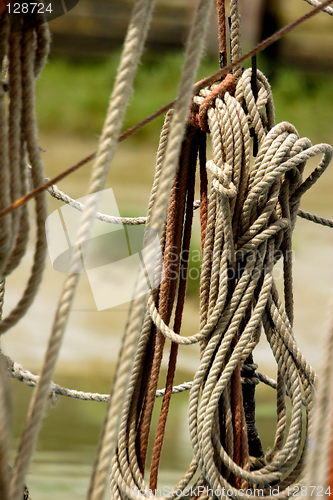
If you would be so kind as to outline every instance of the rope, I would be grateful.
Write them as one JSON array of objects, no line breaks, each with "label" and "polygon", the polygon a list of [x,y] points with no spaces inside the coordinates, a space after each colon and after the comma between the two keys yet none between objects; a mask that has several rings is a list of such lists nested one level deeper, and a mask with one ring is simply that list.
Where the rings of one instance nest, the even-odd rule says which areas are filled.
[{"label": "rope", "polygon": [[[200,332],[187,338],[179,334],[186,287],[186,277],[180,280],[174,328],[168,327],[177,284],[164,277],[159,293],[151,291],[146,305],[144,298],[134,300],[119,359],[113,390],[110,396],[88,496],[89,500],[103,500],[106,478],[111,463],[111,498],[145,498],[151,495],[143,479],[143,465],[137,454],[140,412],[150,400],[155,401],[160,362],[166,336],[172,340],[170,361],[151,469],[151,486],[155,487],[174,375],[178,345],[200,342],[200,365],[190,389],[189,424],[194,457],[176,488],[185,489],[199,467],[200,473],[194,484],[232,490],[232,498],[239,498],[237,488],[262,486],[266,498],[271,498],[268,485],[280,480],[280,498],[287,498],[289,485],[296,485],[302,470],[305,454],[303,439],[312,420],[313,392],[316,376],[300,352],[292,333],[293,314],[292,271],[288,255],[301,196],[317,181],[329,164],[333,151],[329,145],[312,146],[309,140],[300,138],[293,126],[285,122],[275,125],[273,100],[268,82],[260,72],[241,71],[238,0],[231,0],[231,51],[233,74],[218,86],[202,90],[194,99],[194,112],[182,145],[194,80],[210,15],[211,0],[200,0],[191,29],[177,101],[172,116],[168,115],[161,137],[154,184],[148,209],[146,241],[151,227],[157,231],[164,251],[165,263],[170,264],[169,245],[176,242],[177,251],[188,251],[194,199],[194,175],[191,171],[199,151],[200,160],[203,269],[201,276]],[[44,65],[48,50],[48,31],[45,25],[11,35],[7,16],[1,16],[0,61],[9,53],[9,84],[0,85],[0,125],[4,132],[0,139],[1,182],[0,189],[1,235],[0,239],[1,303],[2,309],[5,278],[19,263],[26,249],[28,228],[26,205],[15,212],[8,210],[19,197],[26,200],[26,149],[32,166],[32,181],[36,196],[37,239],[31,278],[18,305],[0,325],[1,333],[18,321],[32,302],[41,279],[46,248],[44,225],[46,217],[43,168],[39,153],[34,108],[34,80]],[[85,207],[75,201],[75,209],[84,210],[76,247],[90,238],[100,196],[92,196],[104,188],[153,9],[154,0],[136,0],[88,191],[91,196]],[[36,386],[16,459],[10,486],[2,457],[7,451],[0,448],[0,492],[13,500],[20,500],[24,487],[24,479],[30,464],[47,398],[56,393],[51,382],[79,276],[76,271],[81,256],[76,248],[60,300],[40,377],[33,380]],[[241,368],[249,375],[242,380],[252,386],[257,376],[251,355],[264,330],[278,365],[277,392],[277,424],[274,448],[264,457],[250,457],[241,386]],[[171,186],[184,176],[185,168],[179,158],[187,148],[191,130],[198,142],[188,166],[193,180],[178,184],[179,193]],[[284,307],[280,300],[272,274],[274,264],[282,258],[284,267]],[[205,167],[205,141],[201,139],[206,132],[211,133],[213,157],[206,165],[211,174],[211,193],[208,199]],[[257,138],[259,151],[251,172],[249,166],[250,126]],[[317,154],[323,155],[319,165],[304,182],[302,176],[306,161]],[[292,409],[291,424],[286,432],[286,393],[290,397]],[[144,369],[146,359],[148,371],[156,369],[155,377],[148,385]],[[99,219],[114,223],[123,222],[118,218],[98,214]],[[28,380],[29,375],[13,364],[18,377]],[[4,93],[10,91],[8,119]],[[302,404],[306,407],[307,422],[302,422]],[[183,247],[180,243],[182,237],[185,204],[186,208]],[[133,493],[134,486],[144,492],[141,496]],[[201,126],[203,130],[193,131],[193,123]],[[156,277],[161,269],[156,262]],[[181,271],[186,268],[186,262],[181,262]],[[0,386],[0,400],[5,400]],[[320,10],[316,7],[307,17]],[[5,409],[4,423],[9,416]]]},{"label": "rope", "polygon": [[[201,0],[198,5],[190,32],[185,61],[179,88],[179,95],[173,115],[164,158],[163,165],[156,196],[156,200],[151,213],[150,226],[157,230],[158,234],[162,236],[170,189],[178,161],[185,123],[189,107],[193,84],[198,66],[203,45],[203,36],[208,24],[211,1]],[[135,381],[139,371],[139,365],[133,357],[137,345],[138,357],[146,347],[150,329],[150,319],[145,316],[145,308],[144,299],[136,299],[133,304],[134,314],[130,317],[128,329],[125,333],[124,341],[118,370],[109,407],[110,411],[105,434],[105,447],[112,451],[114,451],[118,435],[118,448],[125,434],[134,432],[133,423],[129,428],[126,422],[130,405],[134,409],[131,399],[134,393]],[[116,498],[120,495],[133,496],[133,492],[130,489],[132,479],[124,481],[122,477],[135,474],[136,479],[134,484],[142,483],[143,479],[137,462],[133,463],[135,459],[135,440],[130,439],[130,452],[131,464],[127,463],[127,453],[126,448],[122,447],[118,454],[114,454],[111,478],[111,484],[112,496]],[[121,410],[122,418],[118,432],[119,414]],[[132,375],[128,386],[127,382],[130,370]],[[143,323],[142,332],[138,343],[138,338]],[[123,396],[126,390],[125,401],[123,405]],[[150,256],[152,262],[154,257]]]},{"label": "rope", "polygon": [[[0,57],[1,65],[7,77],[8,87],[0,86],[0,166],[0,200],[1,210],[21,197],[26,195],[28,183],[26,166],[27,156],[31,165],[31,183],[34,190],[44,183],[43,165],[38,144],[34,94],[35,80],[45,64],[49,50],[50,37],[47,25],[28,29],[24,25],[22,32],[13,32],[5,12],[0,19]],[[1,218],[0,225],[0,334],[4,333],[21,319],[34,300],[42,278],[46,254],[45,222],[47,215],[45,191],[37,196],[35,202],[36,234],[35,252],[30,277],[20,300],[5,319],[2,314],[5,296],[5,286],[6,278],[19,264],[26,252],[29,236],[29,217],[27,204]],[[10,492],[11,472],[8,463],[8,450],[10,431],[10,401],[6,374],[1,360],[0,373],[0,496],[6,500],[12,497]],[[28,499],[28,491],[22,482],[21,490]],[[7,97],[4,92],[9,92]]]},{"label": "rope", "polygon": [[[240,58],[241,54],[240,37],[240,23],[239,4],[239,0],[230,0],[230,43],[231,61],[235,61]],[[237,64],[233,69],[233,73],[236,84],[237,83],[242,74],[242,68],[241,64]]]},{"label": "rope", "polygon": [[226,34],[226,27],[225,4],[225,0],[217,0],[217,13],[219,33],[218,35],[219,45],[219,55],[220,69],[227,65],[227,57]]},{"label": "rope", "polygon": [[[201,360],[190,394],[189,426],[195,461],[200,468],[205,479],[204,483],[215,489],[232,488],[234,498],[238,498],[237,486],[246,484],[263,487],[284,477],[281,483],[281,499],[288,495],[287,485],[296,483],[302,468],[304,456],[302,412],[301,408],[304,403],[309,419],[312,406],[315,375],[301,354],[294,340],[289,319],[292,315],[289,291],[285,290],[286,306],[291,308],[289,312],[285,312],[277,294],[272,275],[274,263],[282,257],[286,262],[291,232],[294,226],[301,195],[312,186],[327,167],[332,156],[332,148],[327,145],[312,146],[307,139],[300,139],[294,127],[285,122],[274,126],[274,110],[269,85],[258,70],[257,97],[251,91],[251,68],[244,73],[237,85],[234,98],[227,92],[217,98],[207,111],[208,124],[212,139],[213,159],[206,164],[212,174],[212,192],[209,203],[202,278],[209,281],[208,296],[204,309],[209,311],[198,333],[188,338],[182,336],[167,325],[156,305],[156,297],[151,293],[148,302],[149,314],[158,331],[179,345],[202,341]],[[274,450],[265,458],[259,470],[250,471],[246,463],[247,450],[235,444],[234,437],[239,431],[238,425],[242,425],[241,399],[234,404],[232,427],[227,412],[221,429],[226,433],[218,439],[215,434],[217,407],[220,400],[226,404],[231,395],[229,385],[236,367],[246,360],[259,340],[262,325],[278,365],[278,418]],[[135,404],[128,399],[119,435],[118,450],[113,463],[112,490],[115,497],[131,495],[130,487],[137,486],[142,492],[146,489],[136,458],[136,451],[131,440],[136,433],[134,421],[136,415]],[[249,124],[253,126],[258,136],[260,148],[253,169],[249,173]],[[318,154],[323,154],[321,162],[311,175],[303,181],[302,176],[306,160]],[[284,391],[290,395],[292,410],[291,425],[284,441],[285,428]],[[137,349],[137,365],[149,337],[145,319],[144,329],[146,338]],[[239,269],[234,289],[230,293],[228,274]],[[190,466],[189,471],[178,484],[187,485],[197,468]],[[133,370],[131,390],[138,392],[139,374]],[[212,241],[212,264],[208,278],[205,266]],[[208,89],[193,100],[201,106],[209,94]],[[219,457],[224,470],[229,472],[222,475],[214,457]]]},{"label": "rope", "polygon": [[[105,187],[106,178],[115,150],[120,129],[128,100],[132,90],[133,80],[147,34],[153,6],[153,2],[141,0],[135,4],[113,92],[110,101],[110,105],[103,130],[88,192],[91,195],[84,212],[77,239],[78,243],[89,240],[96,211],[99,196],[91,196]],[[13,500],[19,500],[23,489],[24,478],[30,464],[46,402],[69,312],[79,276],[76,271],[80,257],[79,252],[74,251],[70,268],[70,272],[65,282],[55,319],[39,381],[33,397],[16,459],[11,488],[11,493]]]},{"label": "rope", "polygon": [[[107,403],[110,399],[110,395],[106,394],[94,393],[74,390],[63,387],[53,382],[50,385],[49,399],[53,404],[57,404],[57,395],[65,396],[75,399]],[[10,376],[30,387],[35,387],[40,377],[23,368],[20,364],[12,361],[8,356],[1,355],[5,360]],[[262,373],[256,370],[253,377],[242,376],[242,383],[247,384],[256,385],[260,382],[276,390],[277,386],[277,382],[273,379]],[[189,381],[173,387],[172,390],[172,394],[178,394],[190,390],[193,384],[193,381]],[[163,397],[165,393],[165,389],[158,389],[155,396],[157,398]],[[243,368],[247,367],[245,364]]]},{"label": "rope", "polygon": [[[203,88],[216,82],[229,73],[234,67],[262,51],[275,42],[279,40],[288,33],[298,26],[317,14],[333,1],[331,0],[327,0],[318,4],[315,8],[284,27],[260,43],[255,47],[235,61],[226,66],[208,77],[201,80],[194,85],[194,94]],[[0,218],[21,206],[41,192],[89,162],[96,158],[97,151],[95,151],[71,167],[43,185],[34,190],[0,211]],[[177,98],[164,105],[155,112],[123,133],[118,138],[119,141],[123,140],[130,136],[147,124],[170,109],[175,105]],[[5,79],[0,81],[6,93],[8,90],[8,81]]]},{"label": "rope", "polygon": [[[49,47],[49,34],[47,26],[41,27],[36,31],[31,29],[21,33],[11,33],[8,17],[5,13],[1,18],[1,61],[8,56],[9,106],[7,115],[4,91],[0,87],[1,152],[0,156],[1,170],[1,186],[0,190],[1,208],[27,193],[26,158],[26,149],[32,166],[31,173],[33,187],[36,188],[44,182],[43,167],[38,146],[34,99],[34,79],[40,72],[45,63]],[[32,303],[37,292],[41,281],[46,254],[46,240],[44,226],[47,214],[45,194],[41,193],[36,199],[36,214],[37,232],[36,245],[33,265],[28,283],[20,301],[7,317],[0,322],[0,334],[4,333],[20,320]],[[2,279],[9,275],[19,264],[26,251],[29,232],[29,220],[27,206],[22,206],[15,212],[6,216],[1,219],[0,270]]]},{"label": "rope", "polygon": [[[186,195],[186,208],[184,229],[179,227],[180,239],[183,233],[183,240],[182,247],[178,246],[181,251],[180,259],[178,256],[178,263],[180,260],[180,268],[177,269],[180,274],[174,324],[174,330],[180,333],[186,291],[188,264],[186,257],[189,253],[193,216],[193,207],[195,183],[196,163],[199,142],[197,138],[200,132],[193,135],[193,139],[189,156],[188,166],[187,185],[184,191]],[[162,406],[160,416],[156,433],[150,472],[150,488],[154,490],[157,486],[157,478],[168,412],[171,398],[173,382],[175,374],[178,349],[178,344],[171,344],[169,363],[166,381],[166,391],[162,402]],[[179,176],[185,171],[183,163],[184,154],[182,154],[180,163]],[[181,186],[179,186],[179,192],[176,191],[176,197],[180,204],[180,198]],[[185,137],[186,147],[189,142],[188,138],[191,134],[190,129],[186,138]],[[160,291],[162,296],[162,287]]]},{"label": "rope", "polygon": [[8,379],[3,360],[0,358],[0,496],[2,500],[9,500],[9,484],[10,482],[8,461],[9,441],[11,425],[10,424],[10,396]]},{"label": "rope", "polygon": [[[305,0],[306,2],[315,7],[319,6],[323,2],[321,2],[318,0]],[[333,15],[333,8],[328,6],[322,9],[323,11],[330,15]]]},{"label": "rope", "polygon": [[315,402],[313,418],[310,424],[307,460],[306,461],[306,472],[304,482],[307,487],[307,494],[306,498],[310,499],[310,486],[314,485],[323,487],[324,492],[331,483],[331,465],[332,457],[331,453],[332,441],[332,423],[333,407],[332,403],[333,381],[332,359],[333,347],[333,332],[332,301],[331,302],[329,324],[323,347],[323,361],[319,376],[319,380]]},{"label": "rope", "polygon": [[[147,217],[142,216],[136,217],[118,217],[97,212],[95,217],[99,220],[108,223],[126,225],[141,225],[146,224]],[[52,197],[67,204],[70,204],[74,208],[82,212],[84,209],[84,205],[78,201],[72,198],[65,193],[59,190],[56,185],[52,185],[48,190]],[[333,228],[333,221],[300,209],[298,209],[297,216],[305,219],[311,222],[328,227]],[[201,203],[199,199],[193,202],[193,210],[201,209]],[[203,209],[205,214],[207,209]]]}]

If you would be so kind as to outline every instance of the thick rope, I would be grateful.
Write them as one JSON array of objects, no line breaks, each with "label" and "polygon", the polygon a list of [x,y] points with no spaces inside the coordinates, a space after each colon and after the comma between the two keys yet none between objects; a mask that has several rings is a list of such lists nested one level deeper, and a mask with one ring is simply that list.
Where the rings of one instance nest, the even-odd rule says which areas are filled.
[{"label": "thick rope", "polygon": [[[11,33],[7,14],[1,17],[2,30],[2,58],[8,53],[9,109],[8,122],[4,105],[5,96],[0,89],[2,142],[1,153],[1,172],[2,178],[1,187],[2,191],[1,198],[2,203],[8,203],[8,199],[14,200],[26,194],[27,190],[26,157],[26,149],[30,159],[32,183],[35,189],[44,183],[43,167],[38,146],[34,98],[34,79],[44,66],[49,48],[49,34],[47,26],[39,29],[37,34],[34,30],[16,33]],[[37,239],[33,265],[30,278],[20,301],[7,317],[0,322],[0,333],[3,333],[20,320],[32,303],[37,292],[41,281],[46,254],[46,242],[44,226],[46,217],[46,197],[41,193],[36,199]],[[22,206],[14,213],[7,215],[1,220],[2,246],[4,253],[0,264],[1,274],[3,278],[10,274],[19,264],[21,259],[25,253],[28,240],[29,227],[27,206]]]},{"label": "thick rope", "polygon": [[[283,258],[286,284],[291,283],[291,267],[287,257],[291,247],[291,237],[301,196],[322,175],[332,156],[332,149],[326,145],[312,147],[308,140],[300,140],[294,128],[285,123],[274,126],[274,110],[269,88],[258,72],[258,95],[248,91],[247,75],[236,68],[234,75],[237,85],[235,98],[232,91],[216,96],[213,89],[210,105],[204,108],[213,144],[213,159],[207,164],[212,176],[212,191],[207,215],[202,216],[204,263],[211,250],[209,269],[210,285],[203,285],[207,301],[202,301],[202,315],[199,333],[183,343],[201,342],[201,362],[191,390],[190,417],[191,436],[195,457],[179,484],[188,485],[198,465],[202,472],[196,484],[233,487],[233,496],[238,499],[236,487],[247,483],[264,486],[283,477],[280,498],[284,498],[287,486],[296,482],[303,466],[304,455],[301,405],[305,403],[310,422],[315,375],[298,350],[292,332],[293,310],[291,285],[285,287],[285,311],[279,299],[272,276],[272,269],[277,259]],[[122,400],[126,397],[124,391],[134,355],[133,346],[128,347],[129,342],[137,337],[141,321],[146,336],[141,337],[137,353],[147,348],[152,322],[165,337],[172,338],[176,345],[183,342],[178,327],[170,330],[156,304],[156,294],[150,293],[148,313],[144,313],[144,300],[136,301],[131,317],[137,316],[126,333],[117,373],[116,384],[106,419],[89,498],[102,498],[107,468],[113,453],[111,488],[114,498],[130,497],[129,484],[146,488],[135,457],[135,421],[130,411],[129,438],[127,451],[121,448],[124,427],[120,427],[118,449],[114,452]],[[259,340],[261,327],[263,327],[278,364],[278,421],[274,448],[264,459],[258,473],[249,470],[248,451],[234,440],[244,429],[241,398],[239,393],[230,414],[230,382],[238,371],[236,386],[239,391],[240,369]],[[45,58],[47,43],[34,50],[34,38],[27,32],[27,37],[22,46],[22,96],[23,108],[12,106],[8,125],[4,123],[3,149],[4,165],[8,154],[13,167],[12,173],[3,172],[3,183],[12,182],[12,200],[25,193],[17,182],[18,172],[25,183],[25,164],[17,154],[18,147],[25,153],[17,127],[20,115],[27,128],[26,140],[33,171],[34,187],[38,187],[43,179],[36,138],[33,108],[33,76],[39,72]],[[25,473],[29,465],[78,277],[75,273],[79,254],[74,254],[70,273],[64,288],[40,379],[34,396],[18,454],[11,487],[14,500],[20,498]],[[197,9],[202,19],[197,18],[192,31],[180,90],[184,91],[176,106],[169,139],[166,145],[164,166],[157,182],[150,213],[150,221],[163,241],[166,207],[173,175],[176,168],[188,105],[183,95],[189,100],[191,84],[198,62],[193,59],[193,53],[200,54],[201,45],[194,51],[194,43],[199,40],[198,33],[207,23],[207,2],[202,1]],[[25,250],[27,226],[19,226],[26,223],[26,213],[23,209],[4,218],[1,235],[2,275],[10,272],[18,263]],[[99,151],[89,192],[94,193],[103,188],[116,141],[117,126],[121,121],[128,95],[125,90],[125,100],[111,104]],[[18,308],[10,317],[13,324],[30,304],[38,285],[45,251],[45,239],[39,230],[45,220],[44,197],[37,198],[38,234],[33,279]],[[99,200],[92,198],[85,208],[78,241],[85,241],[89,236]],[[260,144],[259,155],[249,176],[248,172],[249,122],[252,126]],[[323,158],[316,170],[303,183],[302,174],[306,159],[321,153]],[[284,393],[290,394],[293,414],[286,439]],[[137,394],[129,405],[134,386],[130,384],[122,411],[137,409]],[[216,410],[221,401],[226,411],[225,419],[216,435]],[[10,46],[12,57],[19,64],[19,35],[15,35]],[[151,5],[146,10],[144,35],[140,40],[140,52],[151,14]],[[232,24],[238,32],[238,4],[235,0]],[[11,85],[11,92],[20,96],[20,87],[16,76]],[[20,75],[19,66],[12,63],[11,75]],[[235,272],[234,284],[228,286],[230,272]],[[42,28],[37,33],[37,40],[45,40]],[[3,36],[0,49],[6,53],[6,40]],[[209,97],[203,90],[196,102]],[[129,70],[128,84],[135,73]],[[172,381],[168,386],[167,398],[170,394]],[[234,50],[240,51],[238,40]],[[251,263],[251,253],[257,256]]]}]

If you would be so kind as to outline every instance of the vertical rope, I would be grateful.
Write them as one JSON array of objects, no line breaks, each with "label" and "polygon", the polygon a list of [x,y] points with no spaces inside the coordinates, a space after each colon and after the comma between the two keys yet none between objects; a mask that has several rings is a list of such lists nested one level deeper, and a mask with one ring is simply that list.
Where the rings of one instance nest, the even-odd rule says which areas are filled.
[{"label": "vertical rope", "polygon": [[327,334],[323,344],[323,363],[318,378],[319,382],[315,400],[313,419],[309,423],[310,427],[309,431],[308,450],[306,459],[305,474],[304,482],[307,487],[307,499],[310,499],[310,486],[314,485],[322,487],[324,492],[328,486],[331,478],[330,473],[332,469],[332,456],[331,452],[333,440],[332,422],[333,414],[333,367],[332,363],[333,349],[333,300],[331,300],[330,307],[330,315]]},{"label": "vertical rope", "polygon": [[217,0],[217,6],[218,28],[219,52],[219,58],[220,68],[226,67],[227,63],[227,54],[226,31],[226,25],[225,4],[225,0]]},{"label": "vertical rope", "polygon": [[10,393],[8,375],[5,365],[4,359],[0,351],[0,496],[1,500],[10,500],[9,494],[10,476],[9,459],[8,455],[9,447],[9,440],[11,432],[11,418],[10,411],[11,407],[10,402]]},{"label": "vertical rope", "polygon": [[[174,109],[166,151],[155,203],[151,214],[150,227],[154,228],[161,237],[165,221],[167,205],[172,181],[178,161],[186,121],[192,95],[192,87],[194,83],[203,47],[204,37],[208,24],[212,0],[200,0],[195,15],[190,32],[178,95],[180,96]],[[104,490],[103,486],[110,464],[110,458],[114,452],[116,445],[119,421],[124,398],[132,365],[138,338],[141,329],[146,306],[145,299],[141,298],[134,300],[133,313],[129,320],[129,324],[125,334],[126,338],[116,380],[113,389],[100,446],[99,456],[92,483],[97,483],[97,478],[103,478],[99,481],[98,494],[92,496],[93,485],[90,489],[89,500],[102,499]],[[150,256],[153,262],[155,257]]]},{"label": "vertical rope", "polygon": [[201,253],[203,258],[207,224],[208,200],[208,183],[206,167],[206,134],[202,133],[200,137],[199,153],[200,171],[200,216],[201,238]]},{"label": "vertical rope", "polygon": [[[14,202],[18,198],[26,194],[27,187],[26,168],[26,151],[31,165],[32,181],[34,189],[44,183],[45,177],[38,144],[34,96],[34,79],[36,75],[36,54],[40,51],[42,55],[38,61],[38,73],[45,63],[49,47],[49,33],[47,25],[43,26],[40,33],[37,37],[34,29],[25,32],[22,39],[22,33],[11,33],[7,14],[0,20],[4,24],[1,33],[4,38],[2,44],[4,56],[8,51],[9,97],[9,116],[7,125],[6,108],[1,111],[2,128],[2,146],[0,156],[2,181],[1,185],[6,194],[0,199],[5,202],[8,196]],[[46,252],[45,220],[47,215],[46,206],[46,195],[42,193],[36,197],[37,238],[33,264],[30,277],[21,299],[9,315],[0,321],[0,334],[4,333],[21,319],[34,300],[40,284],[44,268]],[[29,228],[28,207],[24,206],[3,219],[0,224],[10,223],[10,238],[5,245],[6,253],[0,266],[2,270],[1,275],[4,279],[19,263],[26,250]],[[6,237],[6,231],[3,225],[2,237]],[[0,92],[4,97],[2,88]],[[8,153],[10,159],[6,159]]]},{"label": "vertical rope", "polygon": [[[231,0],[230,7],[230,32],[231,54],[231,61],[233,62],[241,56],[240,35],[240,23],[239,4],[239,0]],[[243,65],[239,64],[234,67],[233,72],[234,76],[236,84],[240,78],[242,74],[242,66]]]},{"label": "vertical rope", "polygon": [[[174,331],[180,333],[181,324],[186,292],[188,260],[192,225],[196,163],[199,144],[197,142],[197,137],[198,133],[193,135],[192,142],[190,146],[190,152],[188,164],[188,171],[187,186],[182,187],[185,195],[187,190],[186,210],[186,214],[183,239],[183,244],[180,255],[179,283],[174,325]],[[168,369],[164,395],[156,434],[150,472],[150,488],[154,491],[157,487],[157,478],[166,424],[176,366],[178,347],[177,343],[172,343],[170,352]],[[180,186],[177,194],[178,202],[181,205],[181,186]]]}]

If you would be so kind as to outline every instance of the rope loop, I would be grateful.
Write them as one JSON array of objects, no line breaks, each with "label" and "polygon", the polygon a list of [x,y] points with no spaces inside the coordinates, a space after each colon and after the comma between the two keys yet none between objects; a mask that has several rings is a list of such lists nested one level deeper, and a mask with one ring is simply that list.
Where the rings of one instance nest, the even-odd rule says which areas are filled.
[{"label": "rope loop", "polygon": [[252,68],[248,68],[242,75],[238,82],[235,92],[235,97],[238,101],[247,111],[249,124],[253,126],[256,135],[260,145],[265,136],[265,130],[269,131],[275,124],[274,104],[270,85],[266,77],[260,70],[256,69],[257,89],[257,95],[253,95],[253,89],[251,84],[252,72]]},{"label": "rope loop", "polygon": [[232,176],[232,167],[227,163],[223,163],[223,169],[218,166],[211,160],[206,163],[207,168],[212,174],[212,182],[214,189],[218,192],[223,196],[230,198],[234,197],[237,193],[235,185],[231,182]]},{"label": "rope loop", "polygon": [[[233,95],[235,91],[234,75],[228,73],[222,82],[209,88],[203,89],[199,92],[198,96],[195,96],[193,100],[194,104],[194,110],[192,106],[192,123],[197,126],[201,128],[205,133],[209,133],[209,129],[207,123],[207,113],[209,108],[214,106],[215,101],[218,97],[222,99],[225,93],[228,92]],[[195,112],[195,105],[197,105],[197,115]]]}]

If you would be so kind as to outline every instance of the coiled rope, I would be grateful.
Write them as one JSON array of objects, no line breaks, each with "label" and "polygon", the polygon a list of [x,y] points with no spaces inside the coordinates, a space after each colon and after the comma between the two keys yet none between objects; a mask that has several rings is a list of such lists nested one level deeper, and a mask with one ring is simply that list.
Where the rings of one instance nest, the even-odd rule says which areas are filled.
[{"label": "coiled rope", "polygon": [[[99,148],[93,170],[88,192],[91,196],[85,208],[77,239],[78,243],[88,240],[98,206],[99,196],[93,196],[93,194],[103,189],[115,150],[127,103],[132,90],[133,81],[146,38],[154,4],[154,0],[138,0],[134,7],[125,42],[117,77],[111,97],[105,125],[101,136]],[[79,276],[76,271],[81,258],[78,251],[73,253],[69,274],[65,282],[51,334],[40,377],[31,402],[29,411],[16,459],[11,485],[11,500],[21,500],[25,475],[29,468],[49,391],[58,355]]]},{"label": "coiled rope", "polygon": [[[34,190],[42,185],[45,177],[38,142],[35,109],[35,79],[41,71],[48,55],[50,38],[47,25],[43,24],[36,28],[24,26],[21,32],[12,32],[7,13],[2,13],[0,20],[0,57],[2,70],[8,76],[8,96],[4,91],[4,86],[0,84],[0,163],[1,167],[0,190],[0,202],[1,210],[28,192],[29,182]],[[2,314],[4,301],[6,278],[19,264],[26,251],[29,237],[29,215],[27,206],[21,206],[18,210],[2,217],[0,223],[0,334],[4,334],[22,318],[32,303],[38,290],[42,277],[46,254],[45,222],[47,215],[46,193],[41,192],[35,200],[36,240],[33,262],[30,277],[20,300],[14,309],[4,318]],[[0,422],[0,496],[5,500],[12,499],[10,492],[11,473],[8,463],[8,449],[10,430],[10,410],[8,385],[1,358],[0,389],[1,409]],[[29,179],[26,166],[27,159],[31,165]],[[24,486],[22,481],[21,499]]]},{"label": "coiled rope", "polygon": [[[9,86],[9,108],[6,112],[6,97],[2,84],[0,88],[0,118],[1,122],[0,153],[1,174],[0,191],[1,209],[27,193],[28,185],[26,162],[27,153],[31,167],[31,182],[34,189],[44,183],[44,172],[38,143],[34,99],[34,81],[41,71],[46,61],[49,48],[49,31],[45,24],[16,33],[12,33],[7,14],[3,14],[0,19],[0,55],[2,67],[7,67]],[[47,214],[45,193],[36,196],[36,207],[35,212],[37,231],[33,266],[27,285],[19,302],[6,318],[0,320],[0,334],[4,333],[22,318],[32,303],[42,278],[46,253],[45,221]],[[0,279],[4,288],[6,278],[19,264],[26,250],[29,232],[29,219],[27,206],[23,206],[1,219],[0,264]]]},{"label": "coiled rope", "polygon": [[[155,398],[156,387],[153,361],[148,364],[154,351],[160,360],[161,347],[152,340],[155,329],[176,344],[201,343],[201,360],[190,391],[189,412],[189,428],[194,457],[186,473],[173,490],[184,490],[190,483],[198,467],[201,473],[192,488],[202,485],[220,492],[221,498],[228,498],[221,492],[227,490],[231,498],[241,498],[239,487],[255,488],[261,487],[266,498],[272,498],[270,486],[279,480],[279,498],[288,498],[288,486],[297,485],[303,466],[306,445],[304,440],[312,415],[315,374],[299,350],[292,332],[293,312],[291,254],[291,238],[301,197],[318,179],[326,169],[333,155],[333,149],[324,143],[313,147],[308,139],[300,139],[295,128],[286,122],[275,125],[273,100],[269,84],[261,72],[257,72],[257,91],[255,97],[251,84],[252,70],[248,69],[240,77],[234,91],[232,76],[220,84],[218,97],[216,88],[203,90],[194,99],[194,113],[198,108],[198,119],[191,120],[210,132],[212,143],[212,159],[206,163],[211,175],[211,190],[206,221],[200,295],[201,301],[201,315],[200,332],[186,338],[168,325],[169,320],[161,309],[161,297],[151,292],[147,304],[147,311],[138,342],[118,436],[118,445],[112,468],[111,491],[114,498],[136,498],[152,495],[143,478],[146,444],[142,457],[140,444],[149,431],[150,416],[145,424],[145,411],[151,416],[153,401],[149,395],[149,383]],[[245,366],[260,338],[263,329],[277,363],[277,424],[274,448],[265,456],[249,456],[250,439],[246,434],[239,370]],[[283,260],[285,285],[283,306],[278,294],[272,272],[274,266],[279,259]],[[255,131],[259,145],[259,152],[250,171],[250,127]],[[323,155],[320,163],[307,179],[302,179],[306,161],[317,155]],[[287,432],[285,393],[290,396],[292,410],[291,423]],[[151,478],[150,489],[156,488],[156,473],[151,468]],[[167,240],[169,232],[167,222],[165,238],[165,259],[168,254]],[[168,207],[172,214],[174,202],[171,194]],[[302,416],[302,404],[306,407],[306,423]],[[189,130],[186,146],[193,140]],[[180,159],[182,166],[185,150]]]},{"label": "coiled rope", "polygon": [[[324,144],[313,147],[307,139],[300,139],[294,127],[285,122],[275,126],[273,102],[268,82],[260,72],[256,73],[257,92],[252,91],[253,76],[250,69],[243,74],[239,63],[219,88],[204,89],[194,100],[193,109],[199,107],[199,118],[188,122],[184,143],[183,136],[192,90],[212,0],[200,0],[191,30],[178,101],[172,116],[168,115],[161,138],[156,174],[148,212],[148,225],[156,229],[167,254],[170,231],[177,240],[178,255],[188,250],[193,207],[195,155],[200,157],[203,270],[201,278],[201,313],[200,332],[186,339],[180,335],[181,313],[185,296],[186,278],[180,282],[175,327],[169,328],[170,304],[163,310],[162,301],[173,301],[176,289],[165,280],[157,293],[151,293],[146,308],[143,300],[136,300],[124,339],[114,389],[110,400],[88,497],[95,500],[103,498],[106,478],[112,456],[111,492],[114,498],[134,497],[130,487],[135,486],[150,496],[143,479],[144,463],[137,457],[138,427],[131,411],[136,408],[142,394],[138,390],[144,357],[154,350],[154,359],[161,358],[165,336],[173,341],[166,388],[151,472],[151,485],[155,486],[174,374],[177,345],[201,342],[201,361],[190,391],[190,430],[194,456],[187,472],[176,487],[183,488],[188,485],[199,466],[200,475],[195,484],[211,486],[215,489],[230,488],[235,499],[240,486],[263,486],[266,498],[270,498],[268,485],[283,478],[280,484],[280,498],[286,498],[288,485],[296,484],[303,465],[304,454],[301,405],[305,403],[307,414],[306,426],[310,422],[315,375],[299,351],[292,333],[293,317],[291,251],[291,237],[301,196],[322,175],[332,156],[332,148]],[[0,85],[1,152],[0,211],[27,193],[25,146],[31,163],[33,188],[37,188],[45,181],[38,146],[34,108],[34,80],[45,61],[48,49],[48,33],[46,25],[12,34],[5,14],[1,18],[0,54],[3,67],[7,53],[9,61],[9,114],[5,108],[4,85]],[[261,328],[265,331],[278,365],[277,396],[278,421],[274,448],[264,457],[250,457],[251,439],[246,430],[241,388],[241,369],[256,371],[250,355],[260,339]],[[21,498],[25,475],[29,467],[78,277],[76,272],[79,255],[74,253],[70,273],[64,286],[43,367],[31,405],[16,461],[9,494],[9,481],[2,460],[6,453],[6,446],[0,457],[0,492],[12,500]],[[103,189],[116,144],[133,79],[147,33],[154,1],[138,0],[135,6],[89,189],[90,195]],[[27,240],[27,209],[22,207],[2,219],[0,250],[1,302],[2,308],[5,278],[18,264],[25,251]],[[44,193],[36,196],[37,242],[31,278],[19,304],[0,325],[2,333],[20,319],[32,302],[40,281],[45,253],[44,223],[46,216]],[[84,210],[78,241],[88,240],[99,200],[92,196]],[[232,59],[240,57],[238,0],[232,0],[231,8]],[[273,265],[283,258],[285,277],[284,308],[279,298],[272,275]],[[211,193],[208,199],[203,133],[210,131],[214,157],[206,164],[211,176]],[[302,175],[306,160],[318,154],[324,155],[317,169],[303,182]],[[249,170],[250,127],[254,132],[260,147],[253,169]],[[285,440],[286,424],[285,393],[289,394],[292,406],[291,424]],[[183,161],[187,154],[187,179],[181,181],[185,168],[177,169],[180,152]],[[183,199],[179,201],[175,187],[169,200],[172,182],[181,187]],[[148,384],[155,401],[159,359],[156,378]],[[153,350],[149,342],[156,330],[159,339]],[[182,232],[179,219],[184,221],[184,238],[182,247],[179,238]],[[0,398],[3,403],[6,389],[0,386]],[[170,217],[165,230],[166,211]],[[4,409],[4,424],[9,413]],[[309,0],[314,6],[320,2]]]}]

